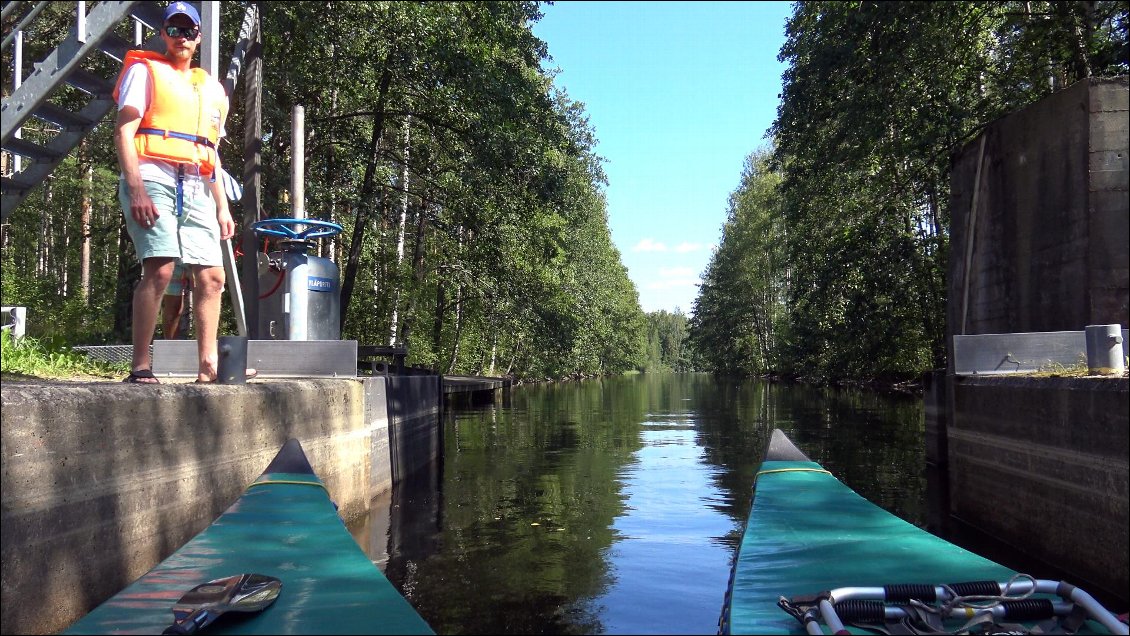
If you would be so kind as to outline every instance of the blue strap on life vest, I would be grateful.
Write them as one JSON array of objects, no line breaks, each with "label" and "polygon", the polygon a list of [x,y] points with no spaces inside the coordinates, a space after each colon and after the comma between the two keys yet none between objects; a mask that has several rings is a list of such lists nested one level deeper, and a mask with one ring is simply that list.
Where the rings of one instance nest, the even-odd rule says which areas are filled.
[{"label": "blue strap on life vest", "polygon": [[138,128],[137,134],[145,134],[158,135],[164,137],[170,137],[190,141],[210,148],[215,149],[215,144],[209,139],[203,136],[160,129],[150,128]]}]

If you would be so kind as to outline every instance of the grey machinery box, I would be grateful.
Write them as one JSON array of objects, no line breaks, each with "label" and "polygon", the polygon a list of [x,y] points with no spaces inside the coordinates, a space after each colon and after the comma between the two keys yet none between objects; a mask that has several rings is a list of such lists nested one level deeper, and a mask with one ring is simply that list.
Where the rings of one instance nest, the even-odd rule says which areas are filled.
[{"label": "grey machinery box", "polygon": [[278,250],[266,255],[258,253],[259,306],[258,337],[265,340],[340,340],[340,278],[338,266],[328,259],[307,254],[312,244],[303,240],[280,241]]}]

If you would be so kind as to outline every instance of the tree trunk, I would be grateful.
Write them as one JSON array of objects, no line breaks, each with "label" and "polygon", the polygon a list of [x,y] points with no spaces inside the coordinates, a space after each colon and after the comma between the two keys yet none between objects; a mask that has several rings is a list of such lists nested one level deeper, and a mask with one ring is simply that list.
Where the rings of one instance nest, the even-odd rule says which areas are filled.
[{"label": "tree trunk", "polygon": [[432,350],[437,361],[437,371],[438,369],[438,360],[440,355],[442,342],[442,332],[445,309],[444,288],[442,274],[437,268],[436,300],[433,318]]},{"label": "tree trunk", "polygon": [[[417,210],[416,219],[416,234],[414,243],[413,262],[413,276],[411,290],[422,290],[424,286],[425,271],[424,246],[428,203],[423,200]],[[405,309],[401,318],[400,333],[401,342],[408,343],[410,324],[409,320],[415,314],[416,300],[420,293],[414,293],[409,295],[408,305]]]},{"label": "tree trunk", "polygon": [[489,366],[487,372],[487,376],[494,376],[496,363],[497,347],[497,337],[498,333],[497,330],[492,330]]},{"label": "tree trunk", "polygon": [[62,245],[62,249],[54,250],[55,257],[54,268],[57,272],[59,283],[59,294],[62,298],[66,298],[70,295],[68,257],[70,244],[69,225],[69,216],[63,213],[60,217],[61,227],[59,233]]},{"label": "tree trunk", "polygon": [[390,331],[389,346],[395,346],[397,342],[398,315],[401,293],[404,286],[400,274],[403,265],[405,246],[405,234],[409,201],[409,167],[410,145],[410,116],[405,118],[403,129],[403,161],[401,175],[401,192],[400,214],[397,225],[396,261],[394,267],[396,274],[393,278],[395,282],[390,319]]},{"label": "tree trunk", "polygon": [[50,254],[50,235],[51,219],[50,215],[51,203],[51,180],[47,179],[43,184],[44,206],[40,213],[40,222],[36,270],[37,277],[45,277],[48,272],[48,261]]},{"label": "tree trunk", "polygon": [[130,342],[133,288],[140,274],[140,266],[128,255],[132,249],[132,244],[129,239],[125,228],[124,217],[119,221],[118,242],[118,251],[119,255],[117,273],[114,305],[116,309],[114,319],[114,334],[119,341]]},{"label": "tree trunk", "polygon": [[461,284],[456,287],[456,295],[454,300],[455,306],[455,315],[454,336],[451,354],[447,367],[446,374],[451,374],[455,371],[458,360],[462,325],[463,285]]},{"label": "tree trunk", "polygon": [[93,204],[92,200],[93,186],[93,162],[90,154],[89,143],[84,139],[80,147],[79,157],[82,174],[81,233],[80,279],[82,301],[85,306],[90,306],[91,283],[90,279],[91,235],[91,227]]},{"label": "tree trunk", "polygon": [[345,332],[345,323],[358,269],[365,233],[367,217],[366,211],[369,207],[376,189],[375,174],[379,159],[380,141],[383,134],[385,117],[385,106],[392,77],[391,63],[395,52],[391,49],[384,61],[384,68],[378,90],[378,95],[374,113],[373,129],[369,148],[367,165],[358,202],[355,209],[354,229],[350,244],[349,254],[342,278],[340,309],[341,332]]}]

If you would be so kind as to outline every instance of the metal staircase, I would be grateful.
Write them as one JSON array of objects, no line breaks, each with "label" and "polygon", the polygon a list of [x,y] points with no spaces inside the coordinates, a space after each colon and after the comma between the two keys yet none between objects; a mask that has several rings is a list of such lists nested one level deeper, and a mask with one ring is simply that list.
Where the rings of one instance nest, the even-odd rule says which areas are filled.
[{"label": "metal staircase", "polygon": [[[17,83],[17,88],[2,102],[2,150],[32,160],[23,169],[0,179],[0,221],[6,220],[32,189],[41,184],[90,131],[115,109],[115,103],[111,95],[116,78],[100,77],[80,67],[84,59],[94,55],[106,55],[120,62],[129,48],[138,48],[113,33],[114,28],[127,19],[133,19],[155,32],[163,22],[163,3],[142,1],[104,1],[96,4],[87,15],[83,2],[77,3],[76,19],[67,36],[43,61],[34,64],[30,74]],[[47,101],[66,83],[89,95],[89,102],[76,113]],[[20,129],[32,117],[49,122],[55,135],[44,143],[36,143],[18,138]],[[15,43],[14,59],[22,58],[22,43],[17,36],[48,2],[39,2],[31,9],[11,33],[5,35],[4,49]],[[3,14],[15,13],[32,2],[5,2]],[[143,47],[150,48],[159,47],[162,41],[155,34]]]}]

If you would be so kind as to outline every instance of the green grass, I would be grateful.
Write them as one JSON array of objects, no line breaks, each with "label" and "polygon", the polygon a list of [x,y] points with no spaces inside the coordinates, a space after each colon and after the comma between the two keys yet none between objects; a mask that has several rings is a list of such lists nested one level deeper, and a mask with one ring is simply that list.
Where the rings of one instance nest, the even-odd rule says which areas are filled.
[{"label": "green grass", "polygon": [[66,347],[50,347],[35,338],[25,336],[15,344],[9,332],[4,332],[0,339],[0,369],[4,380],[35,379],[73,379],[96,378],[119,378],[129,373],[129,364],[114,364],[91,360],[84,354],[72,351]]},{"label": "green grass", "polygon": [[[1040,366],[1039,370],[1028,374],[1035,377],[1089,377],[1093,376],[1085,359],[1082,359],[1071,365],[1065,365],[1055,362],[1050,362]],[[1130,359],[1125,364],[1126,369],[1130,370]],[[1127,375],[1124,371],[1123,375]]]}]

